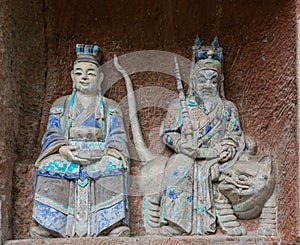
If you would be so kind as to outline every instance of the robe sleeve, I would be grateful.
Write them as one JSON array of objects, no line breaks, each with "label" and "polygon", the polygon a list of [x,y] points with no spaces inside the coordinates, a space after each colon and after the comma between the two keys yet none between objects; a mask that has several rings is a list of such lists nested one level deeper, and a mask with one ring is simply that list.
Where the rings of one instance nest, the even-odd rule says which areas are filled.
[{"label": "robe sleeve", "polygon": [[52,106],[50,110],[47,128],[42,140],[42,149],[40,154],[37,160],[36,161],[35,165],[38,166],[41,160],[50,155],[58,152],[60,147],[63,145],[67,145],[68,144],[68,140],[66,139],[65,134],[63,131],[61,123],[61,118],[64,112],[64,105],[61,103],[65,97],[58,99]]},{"label": "robe sleeve", "polygon": [[108,148],[112,148],[118,150],[124,157],[129,158],[129,154],[128,150],[127,143],[128,142],[126,132],[124,126],[123,118],[121,110],[117,108],[109,108],[108,111],[108,121],[107,125],[108,129],[106,141],[106,147]]},{"label": "robe sleeve", "polygon": [[177,145],[181,139],[182,138],[181,134],[182,116],[180,104],[178,98],[170,103],[167,113],[167,114],[161,126],[160,132],[160,136],[163,142],[169,147],[175,151],[176,151],[177,147]]},{"label": "robe sleeve", "polygon": [[242,129],[241,129],[239,117],[237,108],[235,106],[232,102],[227,101],[225,106],[224,115],[223,115],[226,119],[226,131],[224,137],[222,141],[230,141],[234,144],[237,151],[243,151],[245,148],[245,138]]}]

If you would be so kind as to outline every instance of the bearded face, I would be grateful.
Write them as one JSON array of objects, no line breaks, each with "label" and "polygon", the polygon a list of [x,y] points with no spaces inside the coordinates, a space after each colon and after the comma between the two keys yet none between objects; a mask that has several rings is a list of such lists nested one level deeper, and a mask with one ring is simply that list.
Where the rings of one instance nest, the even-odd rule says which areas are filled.
[{"label": "bearded face", "polygon": [[196,73],[194,79],[194,91],[197,95],[203,99],[211,97],[214,97],[218,95],[219,83],[219,79],[218,74],[215,70],[211,70],[207,69],[205,70],[201,70]]},{"label": "bearded face", "polygon": [[214,70],[208,69],[197,71],[194,77],[194,92],[195,98],[199,105],[199,101],[203,103],[206,110],[208,112],[212,111],[215,107],[218,102],[219,97],[220,99],[219,92],[219,85],[220,85],[218,73]]}]

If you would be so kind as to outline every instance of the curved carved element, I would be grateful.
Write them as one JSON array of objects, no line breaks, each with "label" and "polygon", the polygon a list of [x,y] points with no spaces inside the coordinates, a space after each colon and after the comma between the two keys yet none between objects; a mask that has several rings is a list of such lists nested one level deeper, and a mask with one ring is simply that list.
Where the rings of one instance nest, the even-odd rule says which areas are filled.
[{"label": "curved carved element", "polygon": [[143,201],[143,219],[145,232],[148,234],[159,234],[160,222],[160,202],[162,194],[162,181],[168,158],[163,156],[159,156],[147,162],[142,166],[140,174],[139,186],[142,194],[144,196]]},{"label": "curved carved element", "polygon": [[118,63],[118,59],[116,55],[114,57],[114,64],[116,68],[123,76],[125,80],[126,84],[128,100],[129,112],[129,116],[132,128],[133,134],[133,138],[136,150],[142,162],[145,164],[158,156],[147,148],[143,138],[139,121],[137,116],[137,112],[135,94],[133,88],[132,82],[128,74],[124,68]]},{"label": "curved carved element", "polygon": [[158,155],[150,151],[146,145],[142,134],[140,124],[137,116],[137,112],[135,95],[132,82],[128,74],[124,68],[119,64],[117,56],[114,56],[114,64],[116,68],[123,76],[125,80],[126,84],[128,99],[129,112],[129,116],[132,128],[133,135],[133,139],[138,155],[142,162],[142,166],[140,174],[139,183],[140,191],[144,197],[143,204],[144,226],[145,232],[148,234],[158,234],[160,225],[159,221],[160,213],[160,203],[162,184],[162,180],[165,168],[166,163],[168,158],[164,156]]}]

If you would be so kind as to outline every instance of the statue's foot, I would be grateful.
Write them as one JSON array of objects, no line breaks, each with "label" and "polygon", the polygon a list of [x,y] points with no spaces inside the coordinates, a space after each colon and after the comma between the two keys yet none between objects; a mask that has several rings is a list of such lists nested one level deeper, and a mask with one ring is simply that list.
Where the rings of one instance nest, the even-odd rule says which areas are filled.
[{"label": "statue's foot", "polygon": [[129,237],[130,235],[130,231],[129,227],[125,226],[120,226],[118,227],[117,227],[111,230],[107,235],[107,236],[112,237]]},{"label": "statue's foot", "polygon": [[46,228],[40,225],[35,226],[31,227],[30,232],[30,236],[33,238],[37,239],[50,238],[54,237],[52,233]]},{"label": "statue's foot", "polygon": [[172,236],[181,235],[185,232],[179,227],[174,225],[165,225],[160,228],[160,235],[167,236],[171,237]]}]

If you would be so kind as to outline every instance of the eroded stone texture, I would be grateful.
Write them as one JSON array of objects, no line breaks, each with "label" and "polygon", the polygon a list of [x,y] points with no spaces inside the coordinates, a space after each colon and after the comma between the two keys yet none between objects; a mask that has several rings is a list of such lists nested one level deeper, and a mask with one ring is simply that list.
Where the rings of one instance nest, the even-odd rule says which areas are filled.
[{"label": "eroded stone texture", "polygon": [[1,124],[0,129],[0,191],[1,195],[0,204],[0,242],[12,238],[12,212],[11,208],[12,204],[12,177],[13,165],[16,159],[15,151],[17,130],[18,126],[18,110],[16,97],[18,88],[16,81],[14,81],[12,73],[13,67],[13,58],[14,54],[13,43],[13,37],[11,31],[13,26],[12,17],[11,0],[6,0],[0,2],[0,21],[1,25],[0,32],[0,64],[1,68],[0,73],[0,120]]},{"label": "eroded stone texture", "polygon": [[[198,32],[205,43],[212,40],[215,35],[219,36],[225,55],[225,88],[226,98],[237,105],[244,131],[253,136],[257,142],[259,152],[264,152],[273,156],[277,167],[278,215],[278,233],[286,243],[295,242],[297,235],[297,184],[297,174],[296,103],[295,52],[295,10],[294,1],[221,1],[194,1],[188,5],[185,1],[177,2],[169,2],[153,1],[149,2],[131,1],[118,2],[110,1],[62,1],[46,0],[44,12],[46,23],[46,41],[48,45],[48,71],[45,97],[42,116],[35,119],[41,121],[40,139],[45,128],[49,109],[55,99],[71,91],[71,81],[69,74],[75,54],[73,50],[74,44],[82,42],[100,44],[106,61],[111,59],[114,53],[119,55],[136,50],[153,49],[166,50],[190,58],[190,45]],[[135,88],[139,88],[154,85],[176,91],[176,82],[167,75],[148,72],[135,74],[132,78]],[[166,110],[162,108],[145,108],[140,112],[143,134],[148,136],[153,127],[159,127]],[[126,95],[124,82],[120,81],[107,91],[106,96],[118,101]],[[29,141],[28,148],[40,150],[38,142]],[[22,209],[21,202],[16,202],[15,209]],[[141,226],[132,229],[135,234],[140,232]],[[88,16],[83,10],[91,5]],[[31,182],[23,188],[27,190],[32,188]],[[25,136],[31,137],[29,129]],[[134,166],[138,167],[139,163],[135,161]],[[256,226],[251,222],[248,226]],[[33,156],[29,161],[34,162]],[[20,192],[19,199],[23,198]],[[158,117],[153,117],[152,112]],[[25,149],[23,155],[27,154]],[[150,140],[146,138],[148,144]]]},{"label": "eroded stone texture", "polygon": [[[46,46],[44,32],[43,5],[41,1],[37,0],[23,1],[13,0],[8,3],[3,2],[3,8],[0,9],[9,14],[8,6],[11,8],[12,14],[10,17],[13,24],[10,27],[10,33],[6,33],[6,37],[13,37],[9,44],[13,46],[13,53],[6,44],[7,52],[11,52],[12,57],[9,59],[6,58],[2,61],[11,62],[7,70],[11,75],[11,82],[7,77],[1,80],[1,90],[12,102],[17,109],[11,110],[10,115],[1,114],[5,117],[2,121],[6,122],[9,127],[4,136],[14,141],[13,150],[17,153],[18,163],[26,163],[26,160],[32,164],[36,158],[39,151],[40,140],[38,140],[41,114],[45,92],[46,58]],[[29,235],[28,225],[34,223],[31,219],[32,200],[34,173],[32,166],[16,164],[14,175],[14,189],[12,190],[13,196],[14,206],[5,204],[6,207],[13,207],[12,212],[4,211],[4,215],[13,215],[13,224],[10,224],[10,228],[14,230],[14,236],[18,238]],[[5,164],[6,168],[10,167],[9,171],[0,176],[11,176],[13,169],[13,162]],[[12,86],[13,92],[2,91],[2,86]],[[5,189],[9,189],[13,181],[9,180],[9,183],[5,183]],[[5,146],[11,149],[11,142]],[[2,72],[6,69],[2,65]],[[14,133],[14,137],[9,136]],[[10,233],[4,232],[8,235]]]},{"label": "eroded stone texture", "polygon": [[13,180],[14,186],[13,190],[14,204],[15,209],[14,210],[14,223],[13,227],[14,235],[14,239],[21,239],[26,237],[30,237],[29,230],[34,225],[34,221],[31,219],[33,206],[33,196],[34,186],[35,172],[35,168],[34,164],[22,163],[16,163],[14,169]]},{"label": "eroded stone texture", "polygon": [[26,1],[12,0],[13,16],[14,25],[12,30],[15,55],[13,58],[13,63],[14,67],[13,74],[14,81],[18,84],[19,93],[17,98],[19,102],[18,105],[20,109],[19,120],[19,128],[17,146],[18,161],[20,162],[32,159],[37,158],[39,150],[35,145],[40,144],[40,140],[38,139],[40,128],[41,111],[42,111],[45,94],[45,80],[47,71],[46,66],[47,61],[46,46],[44,31],[43,2],[39,0],[32,0]]}]

